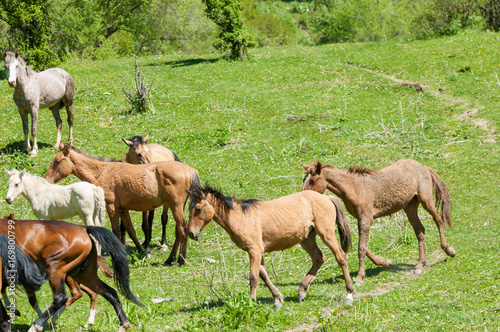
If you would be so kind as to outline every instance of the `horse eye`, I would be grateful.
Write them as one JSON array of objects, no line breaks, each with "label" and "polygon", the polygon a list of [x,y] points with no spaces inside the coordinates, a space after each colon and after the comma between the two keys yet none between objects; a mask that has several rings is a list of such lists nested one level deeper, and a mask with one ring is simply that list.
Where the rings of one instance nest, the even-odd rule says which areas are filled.
[{"label": "horse eye", "polygon": [[316,180],[312,180],[312,179],[308,182],[310,182],[310,185],[315,185],[313,184],[317,181]]},{"label": "horse eye", "polygon": [[141,153],[137,153],[137,157],[141,158],[142,156],[142,154]]},{"label": "horse eye", "polygon": [[201,213],[202,208],[201,210],[201,208],[196,208],[195,211],[197,214]]}]

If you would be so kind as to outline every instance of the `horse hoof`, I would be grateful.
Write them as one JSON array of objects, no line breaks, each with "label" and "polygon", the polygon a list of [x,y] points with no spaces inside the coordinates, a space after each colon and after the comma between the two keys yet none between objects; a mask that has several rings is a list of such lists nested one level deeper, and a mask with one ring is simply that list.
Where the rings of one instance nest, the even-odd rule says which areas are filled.
[{"label": "horse hoof", "polygon": [[423,273],[423,270],[419,268],[415,269],[413,273],[416,275],[419,275]]},{"label": "horse hoof", "polygon": [[351,306],[353,303],[353,299],[352,294],[348,294],[346,297],[345,301],[345,305],[347,305]]},{"label": "horse hoof", "polygon": [[33,325],[32,325],[28,331],[29,332],[43,332],[43,326],[42,326],[35,324]]},{"label": "horse hoof", "polygon": [[274,305],[274,309],[279,310],[282,306],[281,302],[275,302]]},{"label": "horse hoof", "polygon": [[119,328],[118,332],[124,332],[130,329],[131,327],[129,322],[127,322]]},{"label": "horse hoof", "polygon": [[387,259],[387,267],[393,267],[394,265],[392,261]]},{"label": "horse hoof", "polygon": [[30,157],[36,157],[37,155],[37,151],[36,150],[32,150],[31,154],[30,152]]},{"label": "horse hoof", "polygon": [[446,250],[446,254],[451,257],[455,257],[456,253],[454,249],[455,248],[450,247]]},{"label": "horse hoof", "polygon": [[161,245],[160,248],[161,251],[166,251],[164,252],[168,251],[168,246],[166,245]]},{"label": "horse hoof", "polygon": [[360,283],[360,281],[356,281],[354,285],[354,287],[358,287],[362,285],[363,284],[362,280]]},{"label": "horse hoof", "polygon": [[298,297],[299,301],[301,301],[301,303],[306,296],[306,292],[299,292]]},{"label": "horse hoof", "polygon": [[152,254],[151,253],[147,253],[146,256],[146,258],[150,259],[151,257],[152,259]]}]

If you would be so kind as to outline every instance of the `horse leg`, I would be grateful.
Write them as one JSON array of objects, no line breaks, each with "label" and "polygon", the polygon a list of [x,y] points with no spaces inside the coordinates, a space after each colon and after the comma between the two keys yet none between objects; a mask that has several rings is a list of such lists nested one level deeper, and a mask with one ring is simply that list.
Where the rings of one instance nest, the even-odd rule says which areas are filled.
[{"label": "horse leg", "polygon": [[122,222],[126,229],[130,237],[133,241],[137,249],[138,253],[143,254],[144,254],[144,251],[140,243],[137,238],[136,233],[134,228],[128,211],[124,210],[125,211],[120,211],[120,215]]},{"label": "horse leg", "polygon": [[90,290],[95,293],[103,296],[113,307],[118,316],[120,323],[120,328],[117,332],[123,332],[127,330],[131,327],[127,317],[126,316],[117,294],[115,290],[99,279],[97,275],[96,270],[88,271],[89,270],[79,273],[75,278],[80,284],[82,286],[86,286]]},{"label": "horse leg", "polygon": [[89,295],[91,301],[90,308],[89,316],[87,322],[84,326],[85,327],[93,326],[95,321],[95,315],[96,311],[98,294],[94,292],[89,288],[84,285],[80,285],[82,291],[83,291]]},{"label": "horse leg", "polygon": [[[366,217],[358,219],[358,229],[359,239],[358,248],[359,270],[358,275],[356,279],[356,285],[361,285],[366,274],[364,262],[367,254],[369,251],[367,247],[369,236],[370,229],[373,223],[373,219],[372,219],[371,215]],[[370,255],[373,256],[371,253],[370,251]]]},{"label": "horse leg", "polygon": [[18,108],[18,110],[22,120],[24,137],[24,148],[23,152],[27,154],[30,152],[31,148],[29,137],[29,135],[28,112],[20,108]]},{"label": "horse leg", "polygon": [[441,248],[444,250],[447,255],[451,257],[455,257],[456,253],[454,249],[447,243],[444,233],[444,221],[441,214],[434,205],[432,191],[428,192],[430,193],[425,193],[419,192],[418,197],[420,202],[425,210],[431,214],[439,232],[441,244]]},{"label": "horse leg", "polygon": [[[112,227],[112,231],[119,240],[121,240],[122,234],[121,236],[120,223],[120,217],[119,210],[112,204],[107,204],[106,207],[107,212],[110,219],[111,227]],[[124,244],[123,242],[122,240],[122,244]]]},{"label": "horse leg", "polygon": [[[183,204],[175,204],[173,210],[171,208],[174,219],[176,223],[175,230],[175,240],[173,245],[169,256],[164,265],[171,265],[175,259],[177,252],[178,248],[180,247],[178,260],[177,261],[178,265],[183,265],[185,262],[186,253],[187,249],[187,225],[184,214],[184,208]],[[168,211],[168,206],[165,204],[163,207],[163,211]],[[162,220],[163,223],[163,217]]]},{"label": "horse leg", "polygon": [[[10,309],[12,306],[12,305],[5,291],[4,293],[3,291],[2,295],[3,301],[5,306]],[[16,307],[14,310],[14,315],[17,316],[21,316],[21,315],[18,309]],[[2,331],[1,328],[0,331]]]},{"label": "horse leg", "polygon": [[125,245],[126,243],[126,229],[123,223],[123,221],[120,221],[120,239],[121,243]]},{"label": "horse leg", "polygon": [[[335,232],[331,222],[327,220],[323,220],[315,219],[315,228],[317,233],[333,254],[338,264],[342,269],[346,285],[347,295],[345,300],[345,304],[352,305],[353,301],[354,286],[353,286],[349,272],[345,253],[339,245],[335,236]],[[364,255],[362,260],[360,254],[360,270],[358,277],[358,279],[360,276],[365,277],[364,265],[361,264],[364,260]],[[366,250],[366,240],[362,240],[361,231],[360,233],[360,243],[364,242],[364,247]],[[369,228],[365,234],[368,236]],[[362,283],[362,277],[361,280]]]},{"label": "horse leg", "polygon": [[150,210],[152,211],[146,211],[142,212],[142,216],[143,218],[141,227],[145,236],[145,239],[142,245],[145,249],[147,258],[151,258],[152,257],[150,244],[152,236],[152,227],[154,215],[154,210]]},{"label": "horse leg", "polygon": [[274,300],[274,308],[276,309],[280,309],[282,305],[283,301],[283,296],[271,281],[268,275],[264,265],[264,259],[262,256],[261,263],[259,273],[260,277],[265,283],[271,292],[273,296]]},{"label": "horse leg", "polygon": [[65,106],[67,114],[67,120],[69,128],[69,143],[72,143],[73,141],[73,116],[72,107],[71,105],[69,106]]},{"label": "horse leg", "polygon": [[305,298],[310,284],[315,277],[318,271],[325,261],[327,259],[318,246],[315,239],[316,233],[315,231],[311,231],[307,238],[303,240],[300,244],[304,249],[310,256],[313,264],[301,283],[299,290],[298,297],[301,302]]},{"label": "horse leg", "polygon": [[248,251],[248,253],[250,260],[250,285],[251,291],[250,290],[251,296],[255,301],[257,300],[256,295],[256,289],[258,284],[258,280],[261,268],[262,258],[262,252],[253,250],[254,251]]},{"label": "horse leg", "polygon": [[167,251],[168,249],[166,238],[166,228],[168,220],[168,209],[166,208],[164,208],[161,216],[162,230],[162,235],[160,244],[162,252],[163,251]]},{"label": "horse leg", "polygon": [[37,136],[37,131],[38,113],[38,109],[34,107],[33,106],[31,113],[31,130],[33,141],[33,148],[30,154],[31,157],[36,157],[38,153]]},{"label": "horse leg", "polygon": [[51,111],[56,122],[57,134],[56,138],[56,142],[54,146],[57,149],[59,149],[60,141],[61,143],[62,122],[59,111],[60,109],[60,103],[57,103],[57,104],[51,107],[50,108]]},{"label": "horse leg", "polygon": [[418,207],[419,203],[417,198],[415,196],[410,202],[404,209],[409,221],[413,228],[418,241],[419,249],[419,259],[418,263],[415,267],[414,273],[418,274],[422,273],[423,269],[426,264],[426,257],[425,234],[425,229],[422,224],[418,216]]},{"label": "horse leg", "polygon": [[50,274],[49,280],[53,293],[53,302],[46,311],[35,320],[33,324],[30,328],[28,332],[43,332],[43,325],[48,321],[51,316],[55,316],[54,322],[66,308],[65,305],[68,299],[66,295],[64,285],[65,281],[65,277],[60,271],[55,271]]}]

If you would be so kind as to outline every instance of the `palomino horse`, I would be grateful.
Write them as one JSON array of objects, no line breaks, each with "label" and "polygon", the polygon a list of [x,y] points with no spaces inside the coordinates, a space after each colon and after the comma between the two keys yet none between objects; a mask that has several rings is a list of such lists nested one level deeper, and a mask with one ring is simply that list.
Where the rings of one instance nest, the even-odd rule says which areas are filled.
[{"label": "palomino horse", "polygon": [[137,238],[128,210],[143,211],[148,211],[163,205],[164,210],[170,208],[176,222],[175,235],[175,241],[170,254],[165,264],[171,265],[176,257],[177,251],[180,245],[178,262],[181,266],[185,261],[187,246],[186,220],[184,214],[184,207],[188,197],[187,192],[193,187],[199,186],[199,179],[198,172],[192,168],[182,163],[173,161],[136,165],[114,161],[104,161],[92,156],[85,154],[73,147],[71,143],[61,147],[61,151],[57,153],[45,177],[49,182],[56,182],[71,174],[77,176],[80,180],[87,181],[103,188],[105,193],[107,211],[111,221],[112,229],[117,238],[121,238],[120,226],[119,224],[120,218],[139,252],[144,252]]},{"label": "palomino horse", "polygon": [[[97,294],[101,295],[114,307],[120,322],[119,332],[129,329],[130,325],[115,290],[99,279],[97,272],[99,263],[95,242],[97,242],[110,254],[113,266],[114,279],[119,289],[124,296],[138,305],[142,305],[131,292],[129,285],[129,271],[126,252],[123,246],[113,233],[103,227],[76,225],[62,221],[14,220],[0,219],[0,233],[13,237],[15,242],[37,265],[48,280],[53,292],[53,302],[45,313],[40,312],[34,291],[27,290],[30,303],[40,314],[31,327],[28,332],[41,332],[45,323],[53,316],[57,319],[62,312],[74,302],[82,296],[81,290],[87,291],[95,303]],[[65,292],[65,282],[70,288],[71,296],[68,300]],[[89,325],[93,324],[95,306],[89,317]]]},{"label": "palomino horse", "polygon": [[[311,282],[326,258],[317,245],[315,238],[317,234],[333,253],[343,272],[347,291],[346,304],[352,304],[354,288],[349,273],[345,253],[350,245],[350,228],[339,199],[322,195],[312,191],[301,192],[269,201],[251,200],[240,200],[224,196],[220,191],[207,187],[191,191],[188,231],[191,238],[197,240],[201,231],[212,219],[220,225],[230,236],[233,242],[241,249],[248,253],[250,260],[250,282],[252,299],[256,300],[256,290],[259,275],[264,281],[274,297],[274,308],[280,308],[283,301],[283,297],[271,281],[264,266],[263,253],[287,249],[299,243],[311,257],[313,265],[301,283],[298,294],[299,300],[303,300]],[[338,244],[335,235],[334,223],[338,226],[342,249]]]},{"label": "palomino horse", "polygon": [[7,203],[11,204],[20,193],[27,199],[31,206],[35,215],[38,219],[49,220],[55,220],[66,219],[78,215],[84,222],[87,226],[104,226],[105,220],[105,202],[103,189],[87,182],[79,182],[66,186],[62,186],[50,183],[42,178],[26,172],[26,170],[21,171],[15,170],[10,171],[6,171],[9,177],[8,186],[8,191],[5,199]]},{"label": "palomino horse", "polygon": [[1,273],[0,286],[1,291],[4,296],[5,305],[9,310],[9,314],[3,305],[0,301],[0,332],[11,332],[11,322],[10,318],[18,313],[15,308],[8,300],[7,294],[11,296],[15,295],[15,286],[20,285],[28,292],[33,293],[40,289],[45,280],[45,277],[36,264],[16,245],[14,241],[9,239],[6,235],[0,234],[0,269]]},{"label": "palomino horse", "polygon": [[[134,164],[147,164],[152,162],[167,161],[180,161],[176,154],[169,149],[158,144],[147,144],[150,137],[149,133],[146,137],[139,136],[135,136],[129,139],[121,139],[126,143],[129,148],[122,161]],[[150,243],[152,235],[152,228],[154,216],[154,210],[143,213],[142,229],[145,235],[145,240],[143,245],[149,258],[150,255]],[[166,227],[168,220],[168,210],[164,210],[161,216],[162,228],[161,249],[165,251],[167,250],[166,239]],[[126,234],[122,223],[121,225],[122,241],[124,241],[123,236]]]},{"label": "palomino horse", "polygon": [[[376,256],[367,248],[369,232],[374,220],[380,217],[390,215],[402,209],[404,210],[417,237],[419,246],[419,260],[415,268],[415,274],[421,274],[426,262],[424,228],[416,212],[420,203],[430,213],[439,230],[442,249],[451,257],[455,257],[455,250],[449,246],[445,238],[444,231],[445,222],[451,227],[450,211],[451,207],[451,200],[447,188],[436,172],[414,160],[401,160],[392,165],[380,170],[350,166],[348,170],[337,169],[333,165],[323,164],[318,161],[310,166],[302,165],[305,169],[305,174],[302,190],[314,190],[323,194],[327,188],[344,201],[348,212],[358,220],[359,240],[358,254],[359,260],[359,272],[355,283],[362,284],[365,274],[364,260],[366,255],[375,265],[387,267],[393,265],[390,260]],[[433,191],[437,201],[433,203]],[[441,212],[437,211],[441,205]]]},{"label": "palomino horse", "polygon": [[30,156],[36,156],[38,152],[37,135],[38,110],[42,108],[50,108],[56,121],[57,131],[57,135],[55,147],[58,148],[61,138],[62,121],[59,114],[59,110],[64,106],[66,109],[69,128],[69,141],[72,142],[73,119],[72,106],[75,92],[73,79],[67,72],[59,68],[52,68],[38,73],[26,66],[24,61],[17,53],[5,52],[5,67],[9,85],[15,88],[13,98],[17,106],[22,119],[24,136],[25,140],[24,152],[29,154],[31,149],[29,137],[28,115],[31,115],[31,131],[33,139],[33,149]]}]

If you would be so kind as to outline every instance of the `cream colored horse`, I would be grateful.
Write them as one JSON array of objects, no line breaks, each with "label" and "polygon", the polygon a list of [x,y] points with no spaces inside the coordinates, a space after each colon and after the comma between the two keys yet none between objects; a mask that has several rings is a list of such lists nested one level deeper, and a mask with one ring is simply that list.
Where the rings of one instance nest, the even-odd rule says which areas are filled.
[{"label": "cream colored horse", "polygon": [[[298,296],[301,301],[305,298],[309,285],[326,258],[316,243],[317,234],[332,252],[344,275],[347,292],[345,303],[352,304],[354,288],[349,273],[345,253],[350,245],[350,231],[348,221],[345,217],[340,201],[334,197],[325,196],[312,191],[300,192],[269,201],[251,200],[239,200],[225,196],[218,190],[208,187],[191,190],[188,231],[191,238],[197,240],[202,230],[212,219],[220,225],[230,236],[232,241],[241,249],[248,253],[250,260],[250,275],[251,297],[256,300],[256,290],[259,275],[274,296],[274,308],[280,308],[283,301],[283,297],[271,281],[264,266],[263,253],[284,250],[300,244],[310,256],[313,264],[300,286]],[[338,227],[342,248],[338,245],[335,235],[335,223]]]}]

